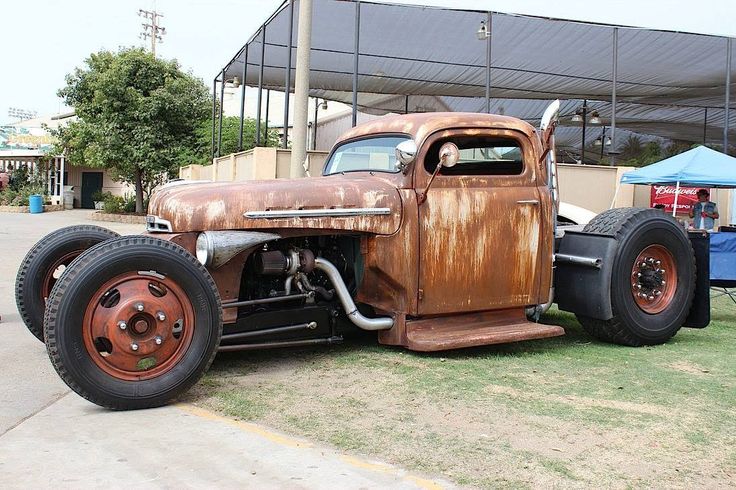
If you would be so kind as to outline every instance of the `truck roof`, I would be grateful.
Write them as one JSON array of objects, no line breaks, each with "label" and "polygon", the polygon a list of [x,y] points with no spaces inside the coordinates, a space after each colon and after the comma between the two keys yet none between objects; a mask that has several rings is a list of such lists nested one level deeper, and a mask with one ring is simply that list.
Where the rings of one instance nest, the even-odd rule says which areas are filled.
[{"label": "truck roof", "polygon": [[436,131],[457,128],[467,128],[490,127],[517,130],[531,137],[537,132],[528,122],[512,117],[490,114],[450,112],[431,112],[383,117],[357,126],[345,133],[338,139],[337,144],[343,141],[381,133],[408,134],[419,144],[428,136]]}]

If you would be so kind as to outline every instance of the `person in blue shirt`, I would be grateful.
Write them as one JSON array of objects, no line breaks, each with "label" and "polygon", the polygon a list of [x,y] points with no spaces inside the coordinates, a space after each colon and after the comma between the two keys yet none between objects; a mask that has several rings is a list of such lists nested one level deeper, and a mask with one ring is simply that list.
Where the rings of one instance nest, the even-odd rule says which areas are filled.
[{"label": "person in blue shirt", "polygon": [[691,207],[689,214],[690,218],[694,218],[693,223],[693,228],[698,229],[713,230],[715,226],[715,219],[719,219],[719,215],[717,205],[709,200],[709,193],[707,189],[699,189],[696,194],[699,201]]}]

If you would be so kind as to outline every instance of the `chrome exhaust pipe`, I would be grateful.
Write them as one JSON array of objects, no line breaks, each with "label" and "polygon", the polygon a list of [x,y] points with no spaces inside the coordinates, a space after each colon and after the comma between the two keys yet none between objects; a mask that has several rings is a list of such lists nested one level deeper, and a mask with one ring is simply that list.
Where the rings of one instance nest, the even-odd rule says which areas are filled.
[{"label": "chrome exhaust pipe", "polygon": [[358,310],[338,270],[332,263],[318,256],[315,260],[315,268],[324,272],[328,277],[332,283],[345,311],[352,322],[361,329],[370,331],[387,330],[393,327],[394,323],[394,319],[390,317],[368,318],[361,314]]}]

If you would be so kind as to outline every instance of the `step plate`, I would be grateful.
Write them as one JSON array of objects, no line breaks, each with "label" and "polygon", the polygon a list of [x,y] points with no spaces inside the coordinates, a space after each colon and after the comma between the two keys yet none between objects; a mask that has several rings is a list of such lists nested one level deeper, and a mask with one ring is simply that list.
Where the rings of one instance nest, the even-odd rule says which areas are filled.
[{"label": "step plate", "polygon": [[407,348],[417,351],[437,351],[477,346],[515,342],[526,340],[545,338],[564,335],[565,331],[562,327],[529,322],[526,318],[523,310],[502,310],[498,311],[428,318],[407,321]]}]

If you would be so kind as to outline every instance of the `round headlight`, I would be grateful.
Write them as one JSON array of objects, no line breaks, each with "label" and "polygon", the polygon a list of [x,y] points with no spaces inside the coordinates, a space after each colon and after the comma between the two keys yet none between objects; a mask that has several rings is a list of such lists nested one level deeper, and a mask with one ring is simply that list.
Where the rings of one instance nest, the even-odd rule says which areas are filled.
[{"label": "round headlight", "polygon": [[213,251],[211,242],[210,238],[206,232],[202,232],[198,237],[196,241],[196,256],[198,260],[201,264],[205,266],[209,266],[212,260]]}]

